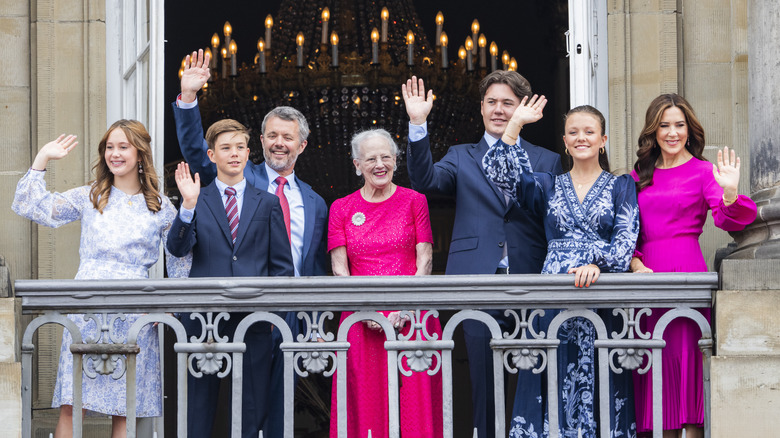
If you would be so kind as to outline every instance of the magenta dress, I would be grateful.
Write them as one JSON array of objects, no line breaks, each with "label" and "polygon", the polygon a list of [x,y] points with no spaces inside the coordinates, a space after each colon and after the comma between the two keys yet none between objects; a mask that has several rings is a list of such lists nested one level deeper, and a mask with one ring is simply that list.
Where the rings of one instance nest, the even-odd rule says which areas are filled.
[{"label": "magenta dress", "polygon": [[[715,226],[727,231],[739,231],[756,218],[756,205],[748,196],[740,195],[734,204],[725,206],[722,200],[723,190],[713,177],[713,164],[692,157],[688,162],[670,169],[655,169],[652,184],[637,193],[640,216],[640,234],[637,243],[637,251],[644,264],[655,272],[707,272],[707,266],[699,245],[699,240],[708,210],[712,211]],[[663,430],[680,429],[689,424],[701,426],[703,422],[703,391],[702,356],[697,343],[702,335],[696,323],[686,318],[677,318],[668,325],[663,337],[666,343],[663,353]],[[652,431],[652,369],[646,375],[634,372],[637,432]],[[642,329],[652,331],[659,319],[668,309],[653,309],[652,315],[644,319]],[[710,308],[698,310],[710,321]],[[631,172],[634,179],[638,181],[637,173]]]},{"label": "magenta dress", "polygon": [[[395,193],[385,201],[373,203],[364,200],[359,191],[335,201],[330,210],[328,241],[328,251],[340,246],[346,246],[350,274],[354,276],[375,275],[414,275],[416,271],[416,244],[433,242],[426,197],[412,190],[397,186]],[[370,428],[373,438],[388,437],[388,403],[387,354],[384,348],[384,332],[371,330],[363,322],[352,326],[347,338],[350,343],[347,365],[348,433],[349,438],[365,438]],[[405,438],[442,436],[442,396],[441,373],[431,376],[424,372],[414,372],[411,377],[400,376],[399,382],[401,386],[399,395],[401,436]],[[337,437],[337,407],[336,378],[334,374],[332,396],[330,437]],[[441,339],[441,327],[437,318],[428,318],[427,329],[430,334],[437,333]],[[402,333],[407,334],[411,326],[407,323]],[[342,312],[342,321],[352,312]],[[382,311],[386,315],[391,311]]]}]

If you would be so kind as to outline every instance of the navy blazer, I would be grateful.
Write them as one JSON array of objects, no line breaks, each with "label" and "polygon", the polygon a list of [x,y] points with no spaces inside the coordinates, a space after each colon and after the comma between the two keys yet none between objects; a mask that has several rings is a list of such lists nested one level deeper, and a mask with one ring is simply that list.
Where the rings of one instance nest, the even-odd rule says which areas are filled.
[{"label": "navy blazer", "polygon": [[[301,276],[309,276],[326,275],[329,267],[326,248],[328,213],[324,199],[312,190],[311,186],[299,179],[296,174],[296,181],[301,190],[303,201],[305,222],[303,240],[304,244],[301,257]],[[206,153],[208,147],[204,137],[199,108],[185,109],[179,108],[174,101],[173,108],[177,134],[182,154],[190,166],[193,172],[198,172],[202,182],[207,183],[213,181],[216,176],[216,165],[210,161]],[[244,171],[244,176],[249,184],[265,192],[268,188],[269,182],[264,163],[257,165],[249,161]]]},{"label": "navy blazer", "polygon": [[187,224],[181,220],[180,213],[176,216],[168,236],[167,247],[170,253],[182,257],[192,250],[193,260],[190,277],[293,276],[294,272],[291,252],[281,208],[278,197],[247,184],[244,195],[235,244],[233,245],[225,208],[215,182],[212,182],[202,189],[195,209],[195,215],[191,223]]},{"label": "navy blazer", "polygon": [[[489,147],[483,136],[479,143],[451,146],[443,159],[434,165],[430,148],[430,141],[427,135],[423,139],[408,144],[407,165],[412,188],[423,193],[439,193],[455,197],[456,205],[454,225],[446,269],[446,274],[494,274],[502,257],[504,242],[508,243],[509,273],[540,273],[547,253],[547,243],[541,217],[535,216],[517,203],[507,204],[501,191],[489,179],[482,168],[482,159]],[[533,169],[540,172],[563,173],[559,155],[521,139],[523,147],[528,153]]]}]

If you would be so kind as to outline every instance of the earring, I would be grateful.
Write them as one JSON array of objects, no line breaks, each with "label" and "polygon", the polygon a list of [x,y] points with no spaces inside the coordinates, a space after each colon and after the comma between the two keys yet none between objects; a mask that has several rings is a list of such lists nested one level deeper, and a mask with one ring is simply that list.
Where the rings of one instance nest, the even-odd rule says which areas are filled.
[{"label": "earring", "polygon": [[357,176],[361,176],[362,174],[361,170],[357,169],[356,170],[355,172]]},{"label": "earring", "polygon": [[143,166],[141,162],[139,162],[138,165],[138,173],[141,174],[143,173]]},{"label": "earring", "polygon": [[564,149],[565,155],[570,156],[570,154],[568,150],[568,148],[566,148]]},{"label": "earring", "polygon": [[600,154],[603,154],[601,155],[605,154],[605,146],[604,146],[600,148]]}]

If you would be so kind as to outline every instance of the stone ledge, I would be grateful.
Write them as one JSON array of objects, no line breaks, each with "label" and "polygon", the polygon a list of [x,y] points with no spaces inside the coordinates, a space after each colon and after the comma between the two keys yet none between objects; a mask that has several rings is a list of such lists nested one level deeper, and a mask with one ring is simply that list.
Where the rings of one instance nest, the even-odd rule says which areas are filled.
[{"label": "stone ledge", "polygon": [[740,290],[744,291],[767,290],[780,290],[780,259],[731,260],[727,259],[722,262],[720,269],[721,285],[721,289],[726,290]]}]

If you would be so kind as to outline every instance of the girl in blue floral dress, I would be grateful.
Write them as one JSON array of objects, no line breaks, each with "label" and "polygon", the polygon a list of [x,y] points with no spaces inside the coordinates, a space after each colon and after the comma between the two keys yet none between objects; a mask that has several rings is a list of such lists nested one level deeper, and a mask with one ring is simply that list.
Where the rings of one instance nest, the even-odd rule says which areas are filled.
[{"label": "girl in blue floral dress", "polygon": [[[77,220],[81,220],[80,263],[75,279],[136,279],[148,277],[148,269],[157,262],[160,247],[176,214],[176,210],[167,197],[159,193],[159,181],[153,166],[149,134],[139,121],[120,120],[113,124],[101,139],[98,149],[99,156],[94,168],[96,179],[90,184],[60,193],[47,192],[44,176],[48,161],[64,158],[77,144],[75,135],[62,136],[42,147],[31,167],[18,184],[12,208],[18,214],[44,226],[57,227]],[[91,378],[86,375],[94,373],[95,362],[85,359],[82,393],[83,409],[112,415],[112,437],[124,437],[126,432],[126,375],[123,363],[116,363],[114,373]],[[162,397],[157,328],[148,324],[141,331],[138,338],[140,352],[137,356],[137,417],[160,416],[162,411]],[[52,406],[61,407],[55,437],[72,436],[73,372],[73,359],[70,349],[72,338],[69,332],[64,330],[58,372]],[[69,318],[79,327],[83,341],[99,338],[103,315],[88,318],[81,314],[69,314]],[[128,330],[140,315],[127,314],[124,321],[109,313],[107,324],[113,324],[112,336],[121,343],[126,340]],[[186,277],[189,271],[190,259],[167,256],[169,277]],[[104,337],[100,342],[112,342]]]},{"label": "girl in blue floral dress", "polygon": [[[596,282],[601,272],[624,272],[628,270],[638,234],[638,213],[635,184],[630,175],[616,176],[610,173],[605,148],[606,141],[604,116],[597,110],[587,105],[574,108],[566,114],[564,140],[567,155],[571,156],[573,166],[570,172],[560,175],[533,173],[526,152],[515,144],[522,125],[540,120],[547,99],[534,96],[530,101],[525,98],[512,117],[501,140],[489,149],[483,160],[483,165],[490,179],[508,196],[543,219],[549,250],[541,273],[554,274],[574,274],[576,287],[588,287]],[[561,343],[558,349],[559,436],[594,438],[601,436],[598,421],[597,364],[594,343],[597,334],[592,323],[585,318],[575,317],[564,321],[557,333]],[[545,379],[528,371],[520,371],[510,437],[546,437],[549,433]],[[631,437],[636,435],[630,372],[610,376],[610,420],[609,433],[611,437]],[[547,310],[537,329],[546,331],[556,312]],[[608,334],[612,331],[613,316],[604,314]]]}]

